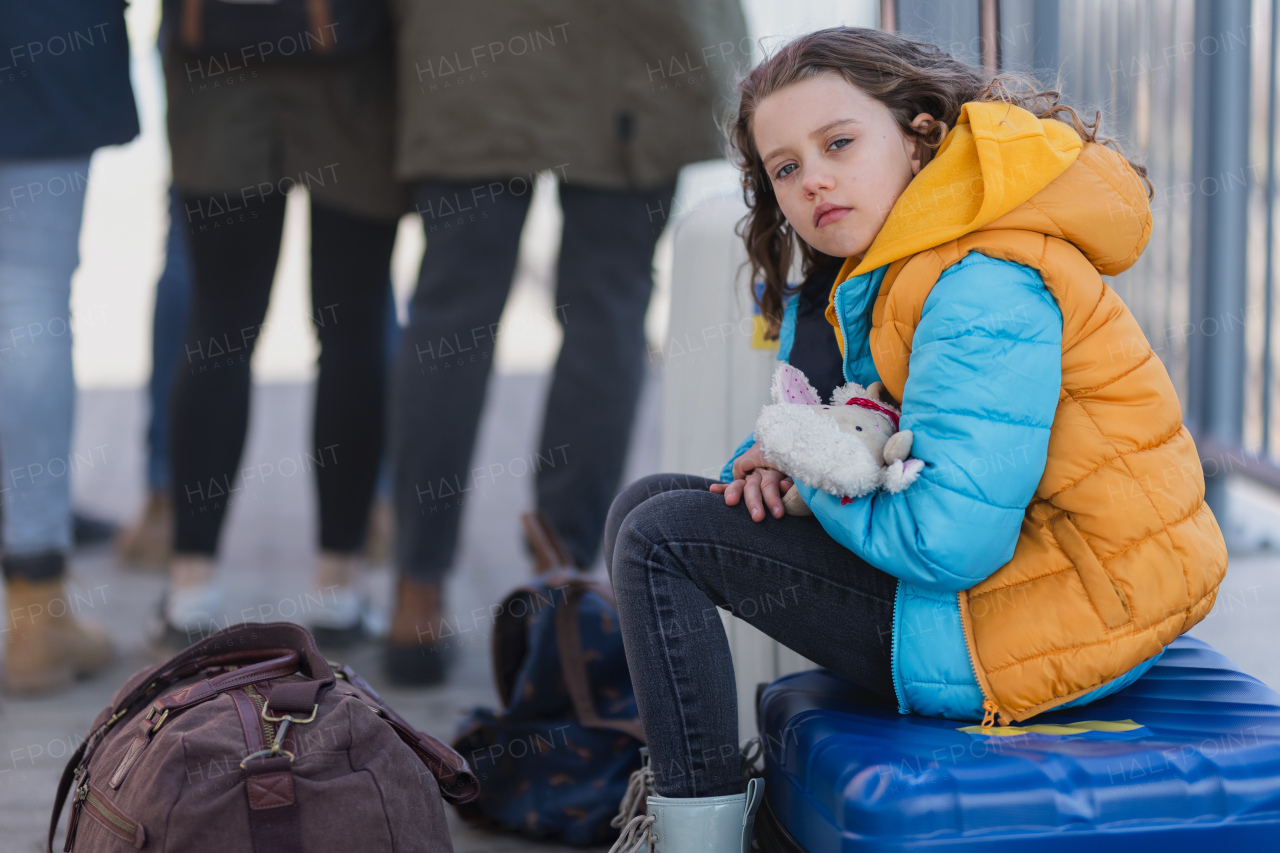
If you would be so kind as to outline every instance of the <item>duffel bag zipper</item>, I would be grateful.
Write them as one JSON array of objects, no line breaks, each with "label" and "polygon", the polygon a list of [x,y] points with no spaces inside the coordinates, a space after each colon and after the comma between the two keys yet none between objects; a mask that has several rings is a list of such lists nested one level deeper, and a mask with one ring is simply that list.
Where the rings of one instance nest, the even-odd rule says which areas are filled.
[{"label": "duffel bag zipper", "polygon": [[118,789],[121,785],[126,775],[138,759],[142,752],[150,742],[150,738],[145,737],[140,734],[134,738],[116,770],[108,781],[109,788]]},{"label": "duffel bag zipper", "polygon": [[266,705],[266,699],[251,685],[245,685],[243,689],[253,702],[258,710],[258,716],[264,736],[264,742],[267,744],[273,744],[276,737],[276,730],[274,724],[264,718],[263,712]]},{"label": "duffel bag zipper", "polygon": [[145,831],[141,825],[130,820],[111,804],[85,779],[77,790],[66,841],[63,849],[65,853],[72,850],[82,814],[87,809],[90,815],[114,834],[130,843],[137,849],[141,849],[145,843]]}]

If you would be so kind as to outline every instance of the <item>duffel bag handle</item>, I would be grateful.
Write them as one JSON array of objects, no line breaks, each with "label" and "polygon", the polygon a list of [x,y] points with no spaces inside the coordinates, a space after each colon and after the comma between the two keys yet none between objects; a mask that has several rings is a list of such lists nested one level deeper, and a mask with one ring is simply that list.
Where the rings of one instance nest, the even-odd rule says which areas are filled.
[{"label": "duffel bag handle", "polygon": [[297,624],[286,622],[267,623],[241,623],[218,631],[193,644],[163,665],[156,677],[166,677],[185,670],[188,674],[206,666],[218,665],[228,660],[229,655],[260,653],[265,649],[290,649],[298,653],[303,674],[314,680],[334,684],[334,672],[318,649],[310,632]]},{"label": "duffel bag handle", "polygon": [[[157,699],[153,704],[153,713],[171,713],[187,709],[210,699],[227,690],[275,678],[283,678],[299,671],[299,654],[291,649],[271,649],[266,651],[274,655],[270,659],[249,665],[191,684],[174,693]],[[288,710],[279,708],[278,704],[271,706],[273,711]]]},{"label": "duffel bag handle", "polygon": [[[400,739],[412,749],[437,780],[444,798],[455,804],[468,803],[479,795],[479,781],[463,756],[439,740],[415,728],[389,706],[375,689],[346,664],[339,666],[336,674],[361,694],[369,706],[390,725]],[[286,685],[277,685],[275,691]]]},{"label": "duffel bag handle", "polygon": [[[318,649],[310,632],[295,623],[275,622],[271,623],[243,623],[216,632],[194,644],[171,660],[163,669],[172,672],[189,669],[193,664],[198,669],[222,662],[227,655],[266,648],[291,650],[297,653],[301,671],[310,681],[289,683],[284,691],[274,690],[269,706],[271,713],[307,712],[319,702],[319,693],[335,684],[335,677],[330,665]],[[234,677],[228,681],[228,688],[251,682],[239,682]]]}]

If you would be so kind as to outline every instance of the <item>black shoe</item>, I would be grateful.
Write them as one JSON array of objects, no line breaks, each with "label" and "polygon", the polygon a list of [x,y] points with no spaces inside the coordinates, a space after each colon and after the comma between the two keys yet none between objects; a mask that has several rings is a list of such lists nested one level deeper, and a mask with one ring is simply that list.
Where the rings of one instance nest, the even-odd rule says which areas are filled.
[{"label": "black shoe", "polygon": [[113,522],[87,515],[74,510],[72,515],[73,533],[73,542],[76,549],[88,548],[112,542],[116,535],[119,526]]},{"label": "black shoe", "polygon": [[367,636],[362,619],[358,619],[350,625],[341,627],[325,626],[307,626],[320,649],[326,651],[346,651],[364,640]]},{"label": "black shoe", "polygon": [[151,654],[157,662],[166,661],[215,632],[216,628],[212,626],[200,631],[191,631],[174,626],[161,616],[159,627],[151,632],[148,638],[148,647]]},{"label": "black shoe", "polygon": [[417,644],[404,646],[387,643],[384,648],[384,665],[385,673],[392,684],[397,686],[412,687],[436,686],[445,682],[455,656],[455,651],[451,645],[439,645]]}]

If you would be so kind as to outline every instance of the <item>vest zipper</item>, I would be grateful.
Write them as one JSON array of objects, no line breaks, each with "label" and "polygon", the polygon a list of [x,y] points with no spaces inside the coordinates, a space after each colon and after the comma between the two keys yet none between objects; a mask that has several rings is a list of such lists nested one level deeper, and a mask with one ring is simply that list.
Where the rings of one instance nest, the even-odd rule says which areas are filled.
[{"label": "vest zipper", "polygon": [[962,625],[962,635],[965,641],[967,657],[977,685],[983,697],[982,708],[984,712],[981,725],[984,730],[992,728],[996,723],[1001,710],[1000,706],[988,693],[984,686],[976,664],[973,651],[970,647],[969,636],[971,632],[965,601],[960,598],[966,594],[961,592],[957,594],[957,603]]},{"label": "vest zipper", "polygon": [[849,371],[850,345],[848,324],[841,302],[842,292],[852,279],[851,277],[837,286],[832,300],[836,313],[839,325],[842,361],[842,373],[846,382],[853,381]]},{"label": "vest zipper", "polygon": [[901,675],[899,660],[902,591],[903,581],[899,580],[896,588],[891,627],[891,677],[898,704],[898,712],[905,715],[911,712],[905,696],[905,690],[901,685]]}]

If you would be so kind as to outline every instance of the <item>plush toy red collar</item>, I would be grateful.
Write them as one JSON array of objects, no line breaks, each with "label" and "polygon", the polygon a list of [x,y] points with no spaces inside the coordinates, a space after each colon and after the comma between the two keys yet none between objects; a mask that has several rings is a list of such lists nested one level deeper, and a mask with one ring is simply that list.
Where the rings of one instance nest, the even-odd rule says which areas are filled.
[{"label": "plush toy red collar", "polygon": [[883,405],[868,398],[862,397],[852,397],[846,401],[846,405],[855,405],[878,412],[888,417],[892,421],[895,431],[899,426],[899,421],[900,415],[891,409]]}]

